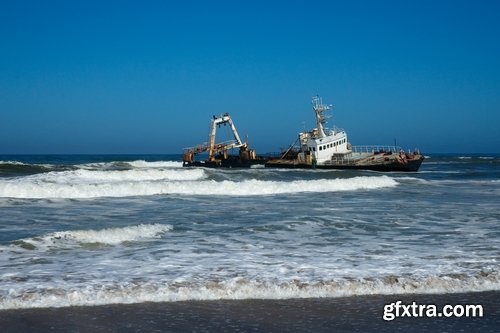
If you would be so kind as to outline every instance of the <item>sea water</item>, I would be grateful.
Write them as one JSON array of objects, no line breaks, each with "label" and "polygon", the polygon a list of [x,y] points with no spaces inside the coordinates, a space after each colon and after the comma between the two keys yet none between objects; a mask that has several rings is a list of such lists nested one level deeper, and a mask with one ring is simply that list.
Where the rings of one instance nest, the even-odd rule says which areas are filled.
[{"label": "sea water", "polygon": [[379,294],[436,293],[500,290],[500,155],[436,155],[428,156],[418,173],[383,173],[363,171],[311,170],[183,168],[178,155],[129,156],[119,155],[21,156],[0,156],[0,310],[5,309],[161,301],[228,299],[279,299],[313,297],[332,297]]}]

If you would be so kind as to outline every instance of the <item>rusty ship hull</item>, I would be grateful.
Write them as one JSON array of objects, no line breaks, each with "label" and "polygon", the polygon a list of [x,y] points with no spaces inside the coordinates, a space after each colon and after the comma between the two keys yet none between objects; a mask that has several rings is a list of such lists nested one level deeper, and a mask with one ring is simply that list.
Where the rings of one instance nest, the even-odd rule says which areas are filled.
[{"label": "rusty ship hull", "polygon": [[365,170],[383,172],[414,172],[418,171],[424,159],[423,155],[417,154],[405,154],[403,159],[400,155],[394,156],[392,154],[378,153],[366,154],[364,157],[355,159],[349,158],[341,158],[334,160],[328,161],[329,163],[318,164],[306,159],[271,159],[266,162],[265,167],[270,168],[307,169],[326,169],[349,170]]},{"label": "rusty ship hull", "polygon": [[229,155],[226,157],[216,158],[212,160],[206,160],[184,161],[183,164],[184,167],[195,167],[218,168],[250,168],[259,165],[264,166],[269,159],[260,157],[257,157],[253,159],[243,159],[239,156],[233,155]]}]

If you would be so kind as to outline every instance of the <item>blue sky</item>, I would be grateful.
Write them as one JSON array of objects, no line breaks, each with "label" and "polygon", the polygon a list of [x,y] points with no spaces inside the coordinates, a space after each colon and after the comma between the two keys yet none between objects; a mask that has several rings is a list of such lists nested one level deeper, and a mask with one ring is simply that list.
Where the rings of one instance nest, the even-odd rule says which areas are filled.
[{"label": "blue sky", "polygon": [[0,1],[0,154],[63,153],[180,153],[182,148],[206,141],[211,115],[227,112],[231,114],[241,135],[248,135],[250,144],[260,152],[276,151],[294,141],[299,131],[315,125],[310,103],[311,96],[320,94],[325,102],[335,106],[330,124],[346,129],[352,144],[393,144],[395,137],[400,145],[430,153],[445,152],[500,152],[500,1],[51,1]]}]

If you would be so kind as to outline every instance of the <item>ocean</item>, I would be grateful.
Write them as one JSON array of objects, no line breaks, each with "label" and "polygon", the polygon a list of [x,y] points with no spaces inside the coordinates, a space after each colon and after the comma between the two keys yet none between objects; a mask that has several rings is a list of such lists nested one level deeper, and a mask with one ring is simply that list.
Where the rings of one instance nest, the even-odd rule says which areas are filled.
[{"label": "ocean", "polygon": [[[288,305],[301,300],[354,300],[395,295],[411,299],[413,294],[432,299],[438,295],[497,295],[500,288],[500,155],[428,155],[418,173],[382,173],[370,171],[249,169],[223,169],[182,168],[181,155],[0,155],[0,316],[15,313],[35,313],[60,309],[113,309],[117,306],[152,306],[163,303],[168,309],[177,304],[208,304],[212,301],[226,302],[277,302]],[[499,312],[499,302],[493,300],[489,314]],[[495,332],[500,325],[496,316],[495,326],[488,327]]]}]

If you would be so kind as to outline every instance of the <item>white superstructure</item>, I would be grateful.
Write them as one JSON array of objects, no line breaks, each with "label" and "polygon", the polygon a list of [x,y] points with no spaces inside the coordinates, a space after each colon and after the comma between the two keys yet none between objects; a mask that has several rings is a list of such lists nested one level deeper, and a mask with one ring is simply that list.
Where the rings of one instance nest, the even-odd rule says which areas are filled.
[{"label": "white superstructure", "polygon": [[301,154],[310,154],[314,162],[314,159],[317,164],[322,164],[332,159],[332,156],[336,154],[347,154],[351,153],[351,146],[347,140],[347,133],[343,130],[331,129],[325,128],[326,120],[330,117],[324,113],[332,108],[331,106],[322,104],[322,99],[318,96],[314,96],[312,100],[313,108],[316,118],[316,128],[309,132],[299,133],[299,138],[301,150]]}]

